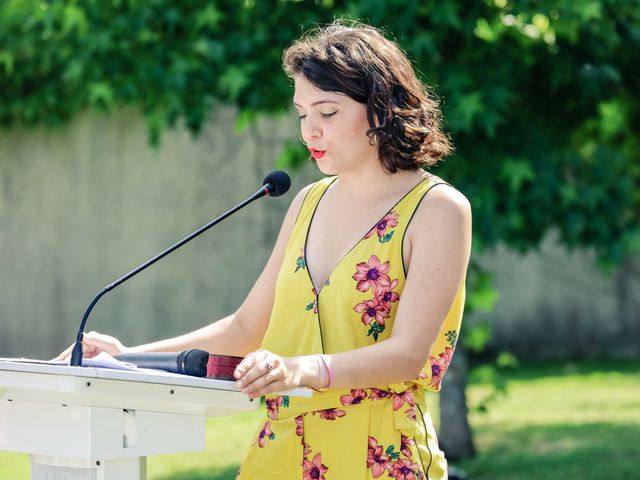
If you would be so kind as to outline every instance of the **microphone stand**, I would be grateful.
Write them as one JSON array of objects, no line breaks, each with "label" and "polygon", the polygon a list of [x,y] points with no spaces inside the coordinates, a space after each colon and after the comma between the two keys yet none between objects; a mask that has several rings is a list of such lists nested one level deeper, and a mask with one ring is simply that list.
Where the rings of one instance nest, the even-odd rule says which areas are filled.
[{"label": "microphone stand", "polygon": [[95,305],[104,295],[112,290],[116,287],[153,264],[159,260],[226,218],[240,209],[252,202],[262,197],[271,193],[275,186],[270,183],[267,183],[250,197],[202,227],[165,250],[146,262],[107,286],[96,295],[84,313],[72,352],[70,363],[71,366],[82,366],[83,351],[82,344],[85,326],[90,313]]}]

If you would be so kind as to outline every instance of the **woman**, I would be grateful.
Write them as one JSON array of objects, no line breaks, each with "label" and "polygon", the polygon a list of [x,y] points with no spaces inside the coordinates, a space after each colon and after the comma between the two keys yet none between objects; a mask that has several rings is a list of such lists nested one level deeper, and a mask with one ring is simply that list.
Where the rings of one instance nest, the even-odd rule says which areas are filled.
[{"label": "woman", "polygon": [[[242,306],[232,315],[186,335],[128,349],[113,337],[92,333],[85,335],[84,346],[89,357],[103,350],[113,354],[125,351],[176,351],[192,348],[245,357],[235,372],[238,386],[251,398],[266,395],[267,410],[237,475],[242,479],[299,479],[394,478],[398,480],[447,478],[446,461],[440,451],[424,399],[424,390],[439,390],[441,379],[452,357],[462,317],[465,275],[470,253],[471,217],[469,201],[451,186],[423,170],[450,152],[451,146],[441,130],[439,106],[418,80],[405,54],[377,30],[365,25],[348,26],[339,21],[301,38],[285,51],[282,62],[295,87],[293,102],[300,119],[301,139],[326,178],[299,191],[288,211],[270,259]],[[315,388],[313,398],[290,397],[274,394],[300,386]]]}]

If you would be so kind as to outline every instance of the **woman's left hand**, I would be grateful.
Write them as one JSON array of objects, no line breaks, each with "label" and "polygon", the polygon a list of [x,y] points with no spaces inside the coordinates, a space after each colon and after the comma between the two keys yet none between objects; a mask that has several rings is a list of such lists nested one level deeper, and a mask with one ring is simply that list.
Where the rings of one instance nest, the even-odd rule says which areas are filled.
[{"label": "woman's left hand", "polygon": [[252,399],[272,392],[289,390],[300,386],[301,380],[301,374],[297,358],[287,358],[281,357],[267,350],[262,349],[249,353],[235,369],[234,375],[237,380],[236,385]]}]

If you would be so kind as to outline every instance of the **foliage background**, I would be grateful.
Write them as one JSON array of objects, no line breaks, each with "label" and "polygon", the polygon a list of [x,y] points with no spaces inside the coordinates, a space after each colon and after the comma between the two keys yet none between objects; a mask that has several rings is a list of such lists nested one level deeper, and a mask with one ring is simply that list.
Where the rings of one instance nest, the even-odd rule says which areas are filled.
[{"label": "foliage background", "polygon": [[150,140],[158,144],[163,131],[181,121],[196,134],[220,102],[236,104],[243,112],[241,123],[261,113],[281,114],[290,103],[290,86],[278,67],[281,50],[305,29],[341,16],[361,19],[392,33],[442,100],[444,115],[458,151],[441,167],[441,172],[473,200],[476,249],[481,250],[503,242],[522,252],[536,246],[550,228],[557,228],[567,247],[594,246],[603,262],[618,262],[639,245],[638,218],[640,166],[637,161],[639,127],[637,53],[640,43],[640,3],[636,0],[489,0],[474,2],[444,1],[225,1],[211,2],[158,0],[142,1],[109,0],[59,1],[6,0],[0,9],[0,124],[57,124],[86,108],[113,109],[116,105],[135,104],[146,114]]}]

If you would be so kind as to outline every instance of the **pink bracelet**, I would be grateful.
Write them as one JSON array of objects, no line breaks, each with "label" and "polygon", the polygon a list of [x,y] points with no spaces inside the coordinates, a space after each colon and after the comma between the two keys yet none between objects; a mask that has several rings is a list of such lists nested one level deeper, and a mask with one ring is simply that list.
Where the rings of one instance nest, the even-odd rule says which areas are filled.
[{"label": "pink bracelet", "polygon": [[331,388],[331,386],[333,382],[333,373],[332,369],[330,365],[330,358],[323,354],[319,354],[321,355],[318,355],[324,364],[327,370],[329,378],[328,384],[326,388]]}]

